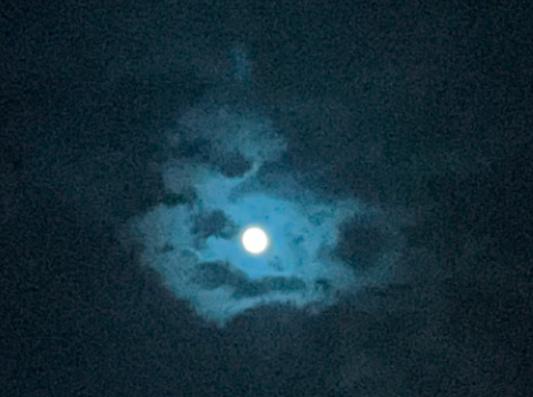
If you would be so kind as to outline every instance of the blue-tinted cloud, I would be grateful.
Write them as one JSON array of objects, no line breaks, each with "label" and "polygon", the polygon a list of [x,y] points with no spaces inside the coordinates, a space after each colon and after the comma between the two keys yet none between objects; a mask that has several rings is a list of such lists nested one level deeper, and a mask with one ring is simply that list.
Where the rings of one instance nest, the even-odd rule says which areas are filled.
[{"label": "blue-tinted cloud", "polygon": [[[281,162],[288,145],[267,117],[224,96],[204,98],[182,114],[176,129],[171,135],[170,144],[182,154],[162,167],[163,178],[169,193],[165,201],[147,213],[132,220],[129,226],[130,236],[143,245],[141,261],[159,272],[168,288],[179,298],[188,301],[199,315],[221,325],[251,308],[272,304],[287,304],[302,308],[318,308],[333,304],[343,292],[356,290],[361,286],[385,277],[382,272],[372,275],[357,270],[357,264],[338,255],[339,231],[341,226],[374,216],[377,211],[355,199],[327,200],[300,183],[293,171],[277,178],[264,178],[263,165]],[[243,231],[249,226],[259,226],[268,234],[269,247],[261,254],[250,254],[243,248],[240,237]],[[379,257],[390,262],[393,250]]]}]

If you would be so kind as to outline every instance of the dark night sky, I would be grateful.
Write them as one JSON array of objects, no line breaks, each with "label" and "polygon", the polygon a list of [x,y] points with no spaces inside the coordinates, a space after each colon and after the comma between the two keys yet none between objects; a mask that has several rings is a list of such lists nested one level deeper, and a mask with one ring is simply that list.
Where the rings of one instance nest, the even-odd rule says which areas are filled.
[{"label": "dark night sky", "polygon": [[[533,112],[533,6],[517,1],[445,1],[439,7],[417,2],[371,1],[320,2],[110,1],[4,1],[0,7],[1,44],[0,69],[0,212],[0,396],[19,396],[530,396],[533,389],[532,212],[527,208],[533,194],[532,138]],[[160,280],[120,246],[115,232],[125,221],[161,200],[163,185],[153,165],[165,159],[165,130],[181,110],[225,79],[226,53],[236,44],[246,46],[253,62],[253,91],[290,136],[289,158],[294,169],[315,169],[314,188],[360,197],[374,204],[413,213],[417,221],[405,230],[407,244],[397,267],[403,281],[362,291],[356,300],[344,301],[314,316],[290,309],[258,308],[221,329],[207,325],[161,285]],[[377,241],[363,232],[350,236],[362,263],[371,262],[372,249],[359,241]],[[329,113],[318,116],[309,110],[317,100]],[[343,152],[343,140],[357,143]],[[313,128],[329,134],[312,135]]]}]

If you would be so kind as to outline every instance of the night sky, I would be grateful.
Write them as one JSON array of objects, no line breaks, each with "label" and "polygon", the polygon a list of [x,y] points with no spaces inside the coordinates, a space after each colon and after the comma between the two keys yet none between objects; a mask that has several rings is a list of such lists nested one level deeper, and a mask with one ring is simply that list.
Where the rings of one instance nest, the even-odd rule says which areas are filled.
[{"label": "night sky", "polygon": [[[5,397],[84,396],[314,396],[530,396],[533,392],[533,214],[529,208],[533,195],[533,6],[525,1],[448,1],[444,2],[348,1],[138,1],[6,1],[0,8],[0,395]],[[257,189],[295,203],[297,194],[312,194],[305,204],[326,203],[321,209],[335,211],[343,203],[358,203],[357,221],[341,222],[331,260],[357,278],[343,286],[344,273],[329,280],[315,276],[253,280],[216,261],[190,265],[200,274],[172,280],[156,260],[175,248],[167,244],[150,257],[128,233],[128,226],[159,208],[186,208],[198,191],[169,191],[167,164],[207,164],[227,179],[246,175],[260,157],[260,168],[236,194]],[[276,155],[227,149],[225,140],[237,136],[232,123],[241,116],[254,127],[262,116],[285,144],[278,154],[269,137],[257,144]],[[213,304],[199,305],[204,290],[181,291],[200,278],[204,289],[228,284],[237,302],[273,291],[289,300],[268,300],[228,314],[212,313]],[[303,250],[288,244],[280,251],[290,272]],[[214,217],[197,217],[194,226],[202,232],[216,226]],[[328,238],[322,225],[309,231],[309,242]],[[316,271],[333,269],[317,249]],[[300,283],[311,282],[321,293],[309,297]],[[221,119],[230,126],[227,132],[213,134]],[[217,285],[205,287],[207,270]],[[146,228],[156,237],[157,222]]]}]

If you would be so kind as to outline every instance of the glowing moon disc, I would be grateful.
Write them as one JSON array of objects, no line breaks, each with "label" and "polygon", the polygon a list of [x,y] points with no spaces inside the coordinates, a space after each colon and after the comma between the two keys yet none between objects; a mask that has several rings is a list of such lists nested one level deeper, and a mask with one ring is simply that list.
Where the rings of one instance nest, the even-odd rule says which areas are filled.
[{"label": "glowing moon disc", "polygon": [[251,253],[256,254],[263,252],[266,248],[268,244],[268,238],[265,232],[261,229],[257,227],[250,227],[243,233],[242,238],[242,243],[244,247],[247,251]]}]

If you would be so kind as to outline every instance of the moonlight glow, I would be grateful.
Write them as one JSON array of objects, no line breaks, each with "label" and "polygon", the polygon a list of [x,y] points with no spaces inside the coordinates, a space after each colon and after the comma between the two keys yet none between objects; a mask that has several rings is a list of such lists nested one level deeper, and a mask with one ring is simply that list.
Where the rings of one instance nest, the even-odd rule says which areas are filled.
[{"label": "moonlight glow", "polygon": [[[314,311],[336,303],[342,292],[351,293],[366,285],[384,282],[389,265],[394,262],[394,251],[389,247],[373,259],[375,271],[371,273],[357,266],[351,256],[346,260],[335,254],[339,241],[340,227],[351,222],[370,222],[376,210],[352,197],[340,199],[322,197],[303,181],[298,172],[283,156],[287,149],[287,142],[282,138],[291,132],[276,130],[273,121],[252,109],[246,96],[246,106],[239,102],[240,90],[233,99],[229,89],[222,89],[222,95],[208,96],[182,112],[175,129],[169,132],[170,144],[178,154],[160,166],[167,197],[148,212],[132,219],[128,227],[133,247],[141,247],[140,260],[160,273],[164,284],[180,299],[188,302],[199,315],[222,326],[235,317],[250,309],[270,305],[289,305]],[[243,85],[249,78],[246,57],[239,57],[236,61],[236,83]]]},{"label": "moonlight glow", "polygon": [[242,243],[245,249],[249,252],[254,254],[258,254],[264,251],[268,244],[268,239],[265,232],[261,228],[255,227],[251,227],[246,229],[242,237]]}]

